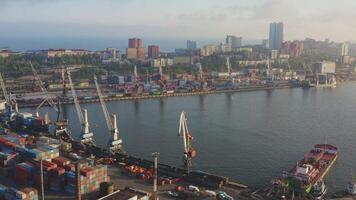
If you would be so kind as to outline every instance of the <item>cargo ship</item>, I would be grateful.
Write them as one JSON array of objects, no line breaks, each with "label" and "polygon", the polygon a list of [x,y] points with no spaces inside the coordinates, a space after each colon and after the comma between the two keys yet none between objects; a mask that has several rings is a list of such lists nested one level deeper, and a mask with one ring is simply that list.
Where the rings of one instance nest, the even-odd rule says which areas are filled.
[{"label": "cargo ship", "polygon": [[324,177],[328,172],[331,167],[335,162],[338,156],[338,151],[337,147],[327,144],[316,144],[304,157],[302,160],[300,160],[294,168],[288,172],[284,172],[282,179],[285,183],[291,180],[295,180],[299,182],[302,188],[304,188],[307,193],[312,193],[313,187],[316,184],[320,181],[322,181]]}]

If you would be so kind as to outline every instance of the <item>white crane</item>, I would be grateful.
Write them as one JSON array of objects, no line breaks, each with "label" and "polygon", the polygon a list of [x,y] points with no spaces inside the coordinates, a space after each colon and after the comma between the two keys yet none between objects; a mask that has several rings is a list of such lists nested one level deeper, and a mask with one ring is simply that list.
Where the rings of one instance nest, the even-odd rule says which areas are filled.
[{"label": "white crane", "polygon": [[232,74],[231,64],[230,61],[230,57],[227,57],[226,60],[226,64],[229,76],[229,78],[232,84],[236,83],[235,82],[235,80]]},{"label": "white crane", "polygon": [[138,76],[137,67],[135,64],[134,69],[134,81],[136,84],[138,80]]},{"label": "white crane", "polygon": [[45,96],[45,99],[37,106],[36,111],[36,116],[39,117],[39,110],[46,101],[57,113],[58,111],[56,104],[52,98],[49,94],[42,81],[37,73],[37,72],[31,62],[30,61],[30,65],[34,76],[36,80],[38,85],[40,88],[42,92]]},{"label": "white crane", "polygon": [[123,140],[119,139],[119,131],[117,126],[117,122],[116,115],[114,114],[110,117],[106,104],[105,104],[103,96],[97,80],[96,76],[94,76],[94,80],[95,84],[98,94],[101,105],[105,118],[107,126],[111,134],[110,135],[110,139],[108,143],[108,150],[113,154],[122,150],[122,141]]},{"label": "white crane", "polygon": [[182,137],[183,138],[184,148],[184,155],[183,160],[184,158],[184,164],[189,174],[189,170],[192,164],[191,161],[196,155],[196,151],[192,148],[191,141],[193,138],[190,133],[188,127],[188,123],[186,111],[185,113],[183,110],[180,116],[180,120],[178,136]]},{"label": "white crane", "polygon": [[76,110],[78,118],[80,122],[81,126],[81,134],[80,136],[81,144],[88,145],[94,145],[93,133],[89,131],[89,125],[87,112],[86,108],[85,110],[84,108],[82,112],[81,109],[76,92],[72,81],[71,74],[68,70],[67,73],[72,94],[75,105]]},{"label": "white crane", "polygon": [[0,82],[3,92],[4,98],[7,104],[10,105],[11,103],[10,97],[7,92],[4,80],[1,73],[0,74]]},{"label": "white crane", "polygon": [[3,78],[1,72],[0,75],[0,82],[4,97],[6,103],[6,107],[8,110],[10,116],[10,118],[12,114],[13,104],[15,107],[15,111],[18,112],[18,110],[17,103],[15,98],[13,98],[11,92],[10,94],[7,92],[5,82]]},{"label": "white crane", "polygon": [[196,66],[198,67],[199,73],[199,79],[202,80],[203,80],[203,73],[202,64],[201,63],[197,63]]},{"label": "white crane", "polygon": [[160,80],[163,81],[163,70],[161,65],[159,68]]},{"label": "white crane", "polygon": [[294,79],[293,70],[292,72],[291,67],[288,59],[287,63],[290,75],[290,80],[293,80]]}]

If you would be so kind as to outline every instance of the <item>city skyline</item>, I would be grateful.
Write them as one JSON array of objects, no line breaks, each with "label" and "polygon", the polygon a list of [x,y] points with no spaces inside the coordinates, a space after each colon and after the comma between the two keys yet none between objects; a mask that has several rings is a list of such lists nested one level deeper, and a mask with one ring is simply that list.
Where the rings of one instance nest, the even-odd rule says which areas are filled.
[{"label": "city skyline", "polygon": [[244,0],[234,1],[230,0],[216,1],[189,0],[167,2],[160,0],[149,1],[145,0],[121,0],[117,1],[111,0],[100,1],[96,0],[81,0],[73,1],[65,0],[59,1],[37,0],[0,0],[1,18],[2,27],[0,34],[4,37],[29,37],[40,36],[53,37],[57,36],[84,37],[129,37],[178,38],[194,39],[203,38],[222,38],[225,34],[237,35],[250,40],[260,40],[268,38],[268,27],[270,22],[281,21],[285,24],[285,40],[292,40],[310,38],[322,40],[326,38],[336,41],[356,41],[356,30],[352,19],[356,17],[352,10],[356,3],[351,0],[343,0],[343,4],[332,1],[315,0],[311,2],[304,0],[299,1],[293,0]]}]

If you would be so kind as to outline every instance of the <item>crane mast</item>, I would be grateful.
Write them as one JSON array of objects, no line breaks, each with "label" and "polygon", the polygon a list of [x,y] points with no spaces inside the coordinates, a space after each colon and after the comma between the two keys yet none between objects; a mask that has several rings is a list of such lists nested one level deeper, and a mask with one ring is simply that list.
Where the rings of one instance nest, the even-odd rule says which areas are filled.
[{"label": "crane mast", "polygon": [[101,90],[97,81],[96,75],[95,77],[94,75],[94,80],[95,84],[98,94],[101,105],[104,115],[107,126],[110,132],[111,133],[109,142],[108,143],[108,148],[110,152],[114,154],[115,153],[121,150],[122,150],[122,141],[123,140],[119,139],[119,133],[117,125],[117,119],[115,114],[112,114],[111,118],[109,114],[109,113],[102,94]]},{"label": "crane mast", "polygon": [[190,133],[188,127],[188,122],[186,114],[187,113],[183,111],[180,116],[180,120],[178,136],[182,137],[183,138],[184,150],[184,155],[183,157],[184,161],[184,165],[189,174],[190,167],[192,166],[192,157],[193,159],[196,155],[196,151],[193,148],[191,144],[191,141],[193,138]]},{"label": "crane mast", "polygon": [[81,126],[81,130],[82,132],[80,137],[81,141],[82,144],[87,145],[93,145],[94,143],[93,134],[89,129],[89,125],[87,111],[85,108],[82,113],[81,109],[76,92],[74,88],[73,81],[72,83],[71,73],[68,71],[67,73],[72,94],[76,110],[78,118],[80,122]]}]

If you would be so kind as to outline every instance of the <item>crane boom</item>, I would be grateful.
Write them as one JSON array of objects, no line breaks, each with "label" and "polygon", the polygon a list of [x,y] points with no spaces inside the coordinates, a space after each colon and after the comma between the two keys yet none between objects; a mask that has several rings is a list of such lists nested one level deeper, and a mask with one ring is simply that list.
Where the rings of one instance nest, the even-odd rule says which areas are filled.
[{"label": "crane boom", "polygon": [[[45,88],[43,83],[34,67],[30,61],[30,65],[34,76],[42,92],[45,96],[45,99],[52,108],[57,112],[58,112],[58,110],[56,104],[53,100],[52,97],[50,97],[48,92],[46,88]],[[39,109],[38,107],[37,109]],[[38,110],[37,111],[38,113]]]},{"label": "crane boom", "polygon": [[106,123],[111,135],[110,139],[108,143],[108,148],[110,152],[114,154],[119,151],[122,151],[121,144],[122,146],[122,141],[123,140],[119,139],[119,131],[118,131],[116,115],[114,113],[111,118],[109,114],[109,113],[102,94],[99,84],[98,84],[96,76],[94,76],[94,81],[98,94],[101,105],[105,118]]},{"label": "crane boom", "polygon": [[2,89],[5,100],[8,105],[12,104],[11,103],[11,100],[7,92],[4,80],[1,73],[0,74],[0,82]]},{"label": "crane boom", "polygon": [[84,122],[84,118],[82,113],[81,108],[79,104],[78,98],[76,93],[74,87],[71,76],[70,72],[68,70],[67,74],[68,74],[69,85],[70,85],[73,98],[77,114],[79,120],[82,125]]},{"label": "crane boom", "polygon": [[107,127],[110,130],[112,130],[113,126],[111,121],[110,116],[105,103],[103,97],[101,90],[97,81],[97,77],[95,76],[94,75],[94,80],[95,84],[98,94],[102,109],[104,113],[105,121],[106,121]]},{"label": "crane boom", "polygon": [[85,109],[84,108],[82,113],[81,109],[77,95],[74,88],[73,82],[71,76],[71,74],[68,70],[67,72],[68,78],[70,86],[72,93],[73,98],[75,105],[76,110],[78,118],[81,124],[81,137],[80,135],[81,143],[84,145],[90,145],[88,146],[94,145],[94,140],[93,138],[94,134],[89,130],[89,126],[87,110]]},{"label": "crane boom", "polygon": [[192,165],[191,160],[196,156],[196,152],[191,145],[191,141],[193,138],[190,133],[188,127],[188,122],[186,114],[187,113],[183,111],[180,116],[180,120],[178,136],[180,136],[183,138],[184,148],[184,155],[183,160],[184,158],[184,164],[188,172],[189,172],[190,166]]}]

